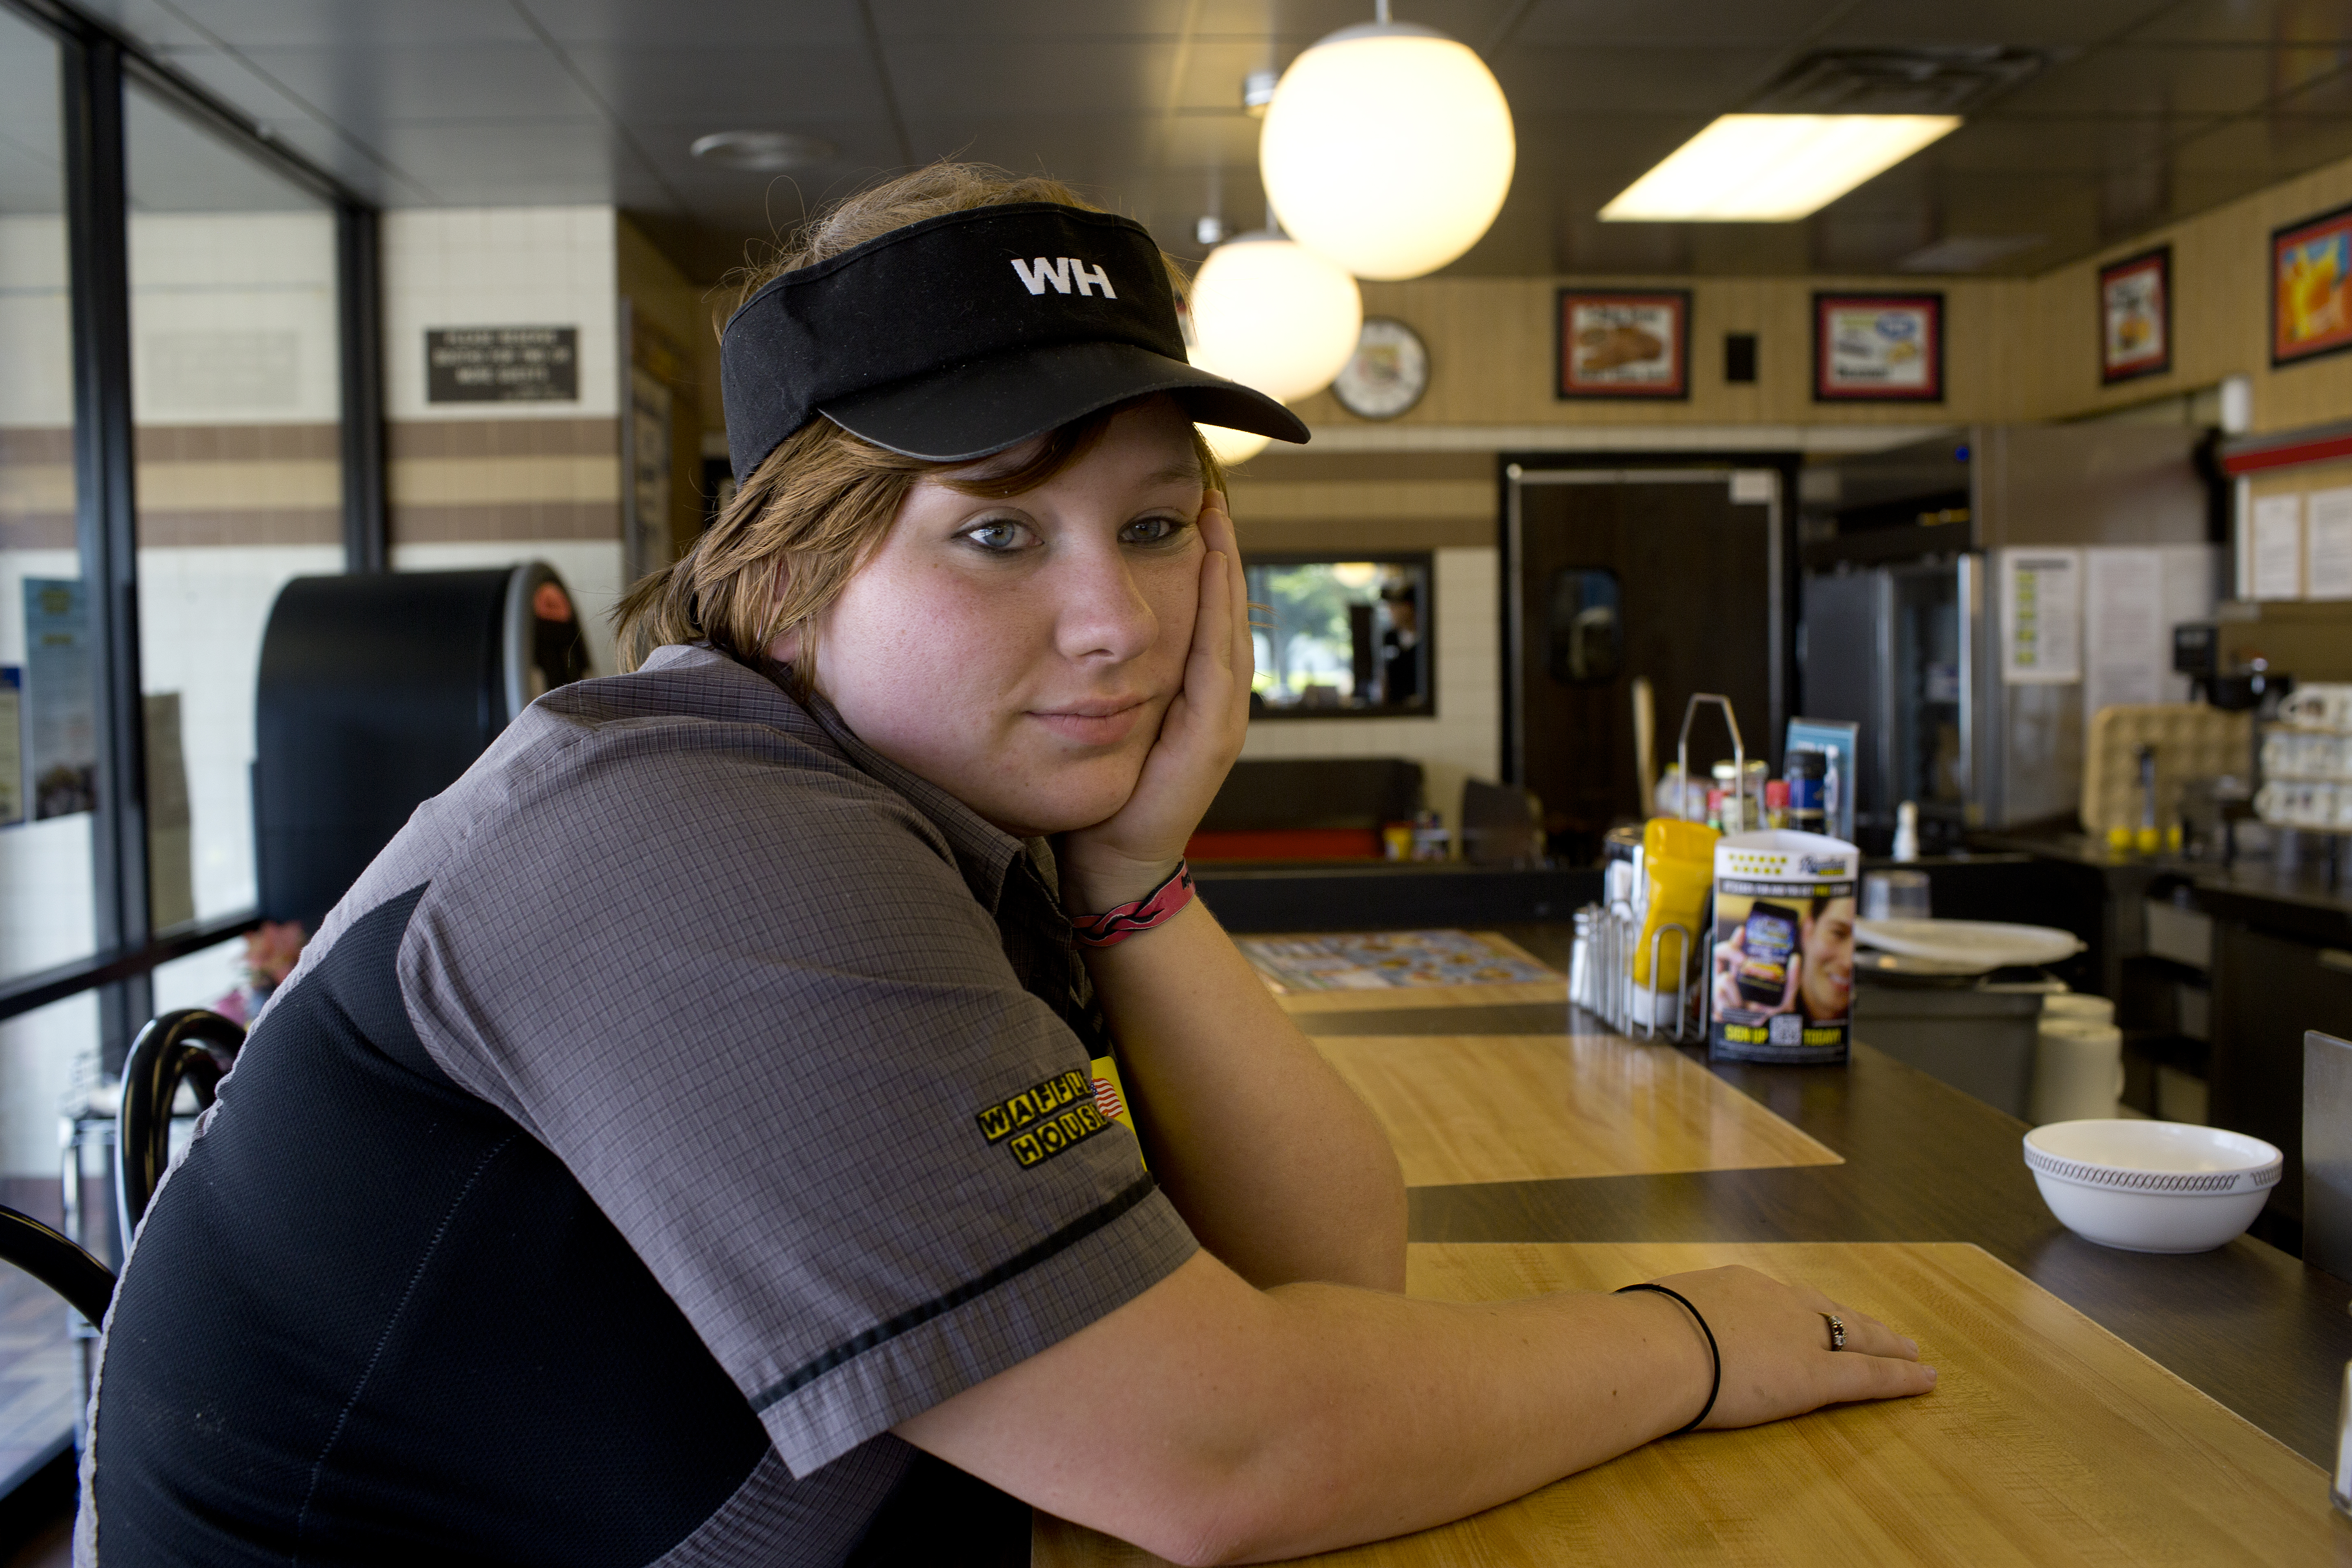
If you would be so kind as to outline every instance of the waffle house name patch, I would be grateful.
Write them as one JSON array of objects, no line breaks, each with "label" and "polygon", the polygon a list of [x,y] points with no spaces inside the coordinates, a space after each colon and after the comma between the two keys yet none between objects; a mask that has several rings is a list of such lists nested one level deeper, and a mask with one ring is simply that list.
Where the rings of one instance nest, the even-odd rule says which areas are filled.
[{"label": "waffle house name patch", "polygon": [[980,1110],[975,1119],[988,1144],[1005,1143],[1019,1165],[1033,1167],[1113,1125],[1097,1108],[1092,1084],[1087,1074],[1072,1069]]}]

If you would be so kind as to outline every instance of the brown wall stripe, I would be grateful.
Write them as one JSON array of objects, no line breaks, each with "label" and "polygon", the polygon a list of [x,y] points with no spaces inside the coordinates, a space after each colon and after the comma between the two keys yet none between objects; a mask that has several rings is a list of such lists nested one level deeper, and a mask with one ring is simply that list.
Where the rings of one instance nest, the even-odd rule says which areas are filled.
[{"label": "brown wall stripe", "polygon": [[534,419],[395,421],[387,426],[387,457],[394,461],[422,458],[541,456],[617,456],[619,449],[618,420],[609,417]]},{"label": "brown wall stripe", "polygon": [[73,461],[72,433],[70,427],[0,427],[0,466],[44,464],[68,465]]},{"label": "brown wall stripe", "polygon": [[286,425],[241,424],[216,426],[142,426],[135,430],[135,452],[139,461],[247,461],[336,459],[340,455],[340,426],[333,424]]},{"label": "brown wall stripe", "polygon": [[1496,454],[1491,450],[1408,452],[1320,452],[1286,449],[1277,445],[1265,450],[1231,473],[1236,486],[1252,482],[1328,481],[1498,480]]},{"label": "brown wall stripe", "polygon": [[1245,563],[1254,552],[1318,551],[1339,557],[1359,552],[1372,556],[1382,551],[1419,551],[1463,547],[1496,547],[1498,529],[1492,518],[1250,518],[1244,510],[1234,524]]},{"label": "brown wall stripe", "polygon": [[0,515],[0,550],[70,550],[76,547],[76,519],[71,513],[29,512],[12,515]]},{"label": "brown wall stripe", "polygon": [[616,502],[542,502],[460,505],[394,505],[391,510],[390,531],[394,545],[469,541],[618,540],[620,532],[620,510]]},{"label": "brown wall stripe", "polygon": [[140,510],[138,521],[138,542],[142,548],[174,548],[239,545],[286,545],[336,544],[341,542],[341,514],[339,510],[290,508],[210,510]]}]

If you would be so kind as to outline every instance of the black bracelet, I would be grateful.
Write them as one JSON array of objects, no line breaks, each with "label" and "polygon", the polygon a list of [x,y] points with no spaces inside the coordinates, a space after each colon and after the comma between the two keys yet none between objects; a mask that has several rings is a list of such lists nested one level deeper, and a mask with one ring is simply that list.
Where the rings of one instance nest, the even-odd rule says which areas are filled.
[{"label": "black bracelet", "polygon": [[1631,1291],[1651,1291],[1668,1297],[1681,1304],[1697,1322],[1706,1339],[1713,1362],[1713,1371],[1707,1400],[1696,1417],[1669,1436],[1682,1435],[1698,1427],[1710,1414],[1719,1394],[1721,1373],[1720,1352],[1716,1339],[1703,1316],[1688,1300],[1675,1290],[1656,1283],[1637,1283],[1622,1288],[1614,1293],[1622,1294]]}]

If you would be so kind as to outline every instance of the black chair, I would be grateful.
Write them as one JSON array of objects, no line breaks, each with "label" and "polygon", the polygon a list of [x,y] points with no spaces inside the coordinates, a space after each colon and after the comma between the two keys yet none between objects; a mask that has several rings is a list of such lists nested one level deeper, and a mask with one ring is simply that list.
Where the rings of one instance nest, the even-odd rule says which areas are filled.
[{"label": "black chair", "polygon": [[16,1209],[0,1205],[0,1260],[13,1265],[48,1286],[93,1324],[102,1322],[115,1286],[115,1275],[101,1260],[57,1230]]},{"label": "black chair", "polygon": [[218,1082],[226,1074],[246,1037],[246,1031],[231,1020],[205,1009],[189,1007],[156,1016],[141,1031],[127,1058],[117,1134],[115,1169],[119,1237],[126,1256],[137,1227],[170,1163],[173,1105],[184,1083],[193,1090],[200,1109],[211,1107]]}]

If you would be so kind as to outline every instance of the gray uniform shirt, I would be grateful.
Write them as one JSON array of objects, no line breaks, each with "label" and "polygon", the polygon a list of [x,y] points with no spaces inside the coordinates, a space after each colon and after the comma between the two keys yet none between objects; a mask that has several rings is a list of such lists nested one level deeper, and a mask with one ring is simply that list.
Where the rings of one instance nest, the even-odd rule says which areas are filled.
[{"label": "gray uniform shirt", "polygon": [[[1091,1002],[1043,855],[863,745],[821,700],[803,706],[768,678],[708,649],[671,647],[635,674],[564,687],[534,703],[453,788],[424,805],[331,915],[258,1025],[192,1154],[155,1200],[110,1333],[145,1311],[134,1285],[158,1236],[191,1241],[180,1268],[196,1268],[257,1224],[207,1215],[208,1194],[332,1188],[335,1140],[296,1156],[250,1121],[271,1084],[302,1104],[302,1062],[362,1047],[395,1058],[404,1027],[457,1094],[552,1157],[645,1267],[764,1427],[772,1447],[731,1498],[662,1556],[663,1563],[805,1561],[777,1531],[815,1542],[856,1539],[856,1517],[812,1527],[810,1479],[915,1415],[1063,1340],[1169,1275],[1197,1245],[1142,1166],[1134,1136],[1094,1110],[1088,1070]],[[101,1394],[95,1456],[99,1500],[123,1515],[170,1496],[205,1497],[204,1459],[131,1432]],[[358,1402],[400,1400],[371,1307],[350,1313]],[[397,1012],[338,1046],[338,1019],[364,1018],[363,947],[396,988]],[[415,1283],[462,1250],[436,1233],[388,1321],[419,1311]],[[530,1226],[530,1215],[489,1215],[471,1186],[447,1201],[464,1222]],[[205,1289],[252,1292],[240,1311],[268,1313],[268,1285],[226,1271]],[[177,1394],[191,1407],[235,1395],[236,1372]],[[835,1512],[876,1509],[873,1484],[844,1485]],[[315,1469],[296,1536],[321,1516]],[[489,1128],[480,1135],[482,1169],[507,1158]],[[114,1503],[103,1480],[119,1452],[125,1470]],[[240,1187],[240,1158],[273,1173]],[[314,1434],[294,1433],[285,1446],[305,1461]]]}]

